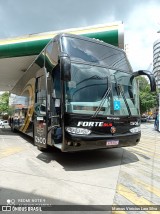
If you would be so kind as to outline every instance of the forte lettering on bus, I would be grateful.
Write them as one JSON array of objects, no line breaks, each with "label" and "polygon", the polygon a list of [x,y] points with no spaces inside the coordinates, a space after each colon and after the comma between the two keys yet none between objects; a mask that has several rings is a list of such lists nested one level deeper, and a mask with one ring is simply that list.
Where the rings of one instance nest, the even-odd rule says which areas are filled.
[{"label": "forte lettering on bus", "polygon": [[81,126],[86,127],[84,126],[88,127],[86,126],[91,127],[98,127],[96,126],[101,127],[111,127],[112,125],[112,123],[99,122],[85,121],[79,121],[77,125],[77,126]]}]

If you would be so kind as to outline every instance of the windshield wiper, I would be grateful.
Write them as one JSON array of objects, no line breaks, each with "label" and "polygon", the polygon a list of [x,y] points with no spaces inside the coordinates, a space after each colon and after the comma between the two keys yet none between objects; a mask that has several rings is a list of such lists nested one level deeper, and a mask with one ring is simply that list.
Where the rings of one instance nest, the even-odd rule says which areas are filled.
[{"label": "windshield wiper", "polygon": [[96,117],[100,111],[103,106],[105,101],[109,94],[111,90],[110,86],[106,91],[103,97],[102,98],[101,102],[100,103],[100,104],[96,110],[96,112],[95,112],[93,116],[92,114],[92,117]]},{"label": "windshield wiper", "polygon": [[117,78],[115,76],[114,74],[115,84],[117,86],[115,86],[117,93],[118,97],[120,94],[120,92],[122,96],[128,111],[128,112],[131,117],[131,112],[127,101],[124,93],[121,85],[117,83]]}]

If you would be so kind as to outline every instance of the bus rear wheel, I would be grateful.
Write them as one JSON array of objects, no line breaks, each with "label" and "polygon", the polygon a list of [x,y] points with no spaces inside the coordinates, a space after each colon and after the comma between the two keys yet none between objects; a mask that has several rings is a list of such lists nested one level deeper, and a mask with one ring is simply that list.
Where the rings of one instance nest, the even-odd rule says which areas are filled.
[{"label": "bus rear wheel", "polygon": [[11,125],[11,131],[15,133],[18,131],[16,130],[14,125],[12,123]]}]

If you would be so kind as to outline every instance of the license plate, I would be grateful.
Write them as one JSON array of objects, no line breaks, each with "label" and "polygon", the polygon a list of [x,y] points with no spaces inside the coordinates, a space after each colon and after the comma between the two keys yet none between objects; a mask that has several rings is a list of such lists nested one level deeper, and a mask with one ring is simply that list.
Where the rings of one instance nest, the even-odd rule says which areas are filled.
[{"label": "license plate", "polygon": [[114,146],[119,144],[119,140],[109,140],[106,142],[106,146]]}]

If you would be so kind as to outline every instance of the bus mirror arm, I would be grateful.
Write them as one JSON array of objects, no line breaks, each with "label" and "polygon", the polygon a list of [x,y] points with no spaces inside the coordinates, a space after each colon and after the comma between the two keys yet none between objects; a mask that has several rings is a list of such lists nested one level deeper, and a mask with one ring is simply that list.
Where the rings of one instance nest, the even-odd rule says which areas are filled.
[{"label": "bus mirror arm", "polygon": [[133,78],[138,76],[145,75],[149,78],[150,82],[150,84],[151,92],[155,92],[156,90],[156,84],[154,75],[149,71],[147,70],[140,70],[133,73]]}]

